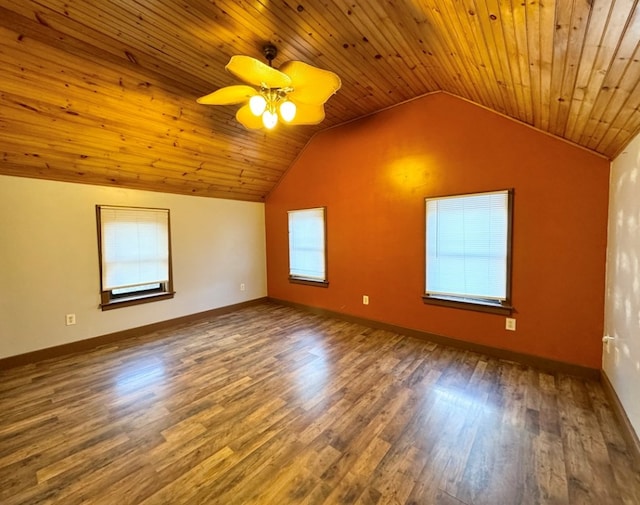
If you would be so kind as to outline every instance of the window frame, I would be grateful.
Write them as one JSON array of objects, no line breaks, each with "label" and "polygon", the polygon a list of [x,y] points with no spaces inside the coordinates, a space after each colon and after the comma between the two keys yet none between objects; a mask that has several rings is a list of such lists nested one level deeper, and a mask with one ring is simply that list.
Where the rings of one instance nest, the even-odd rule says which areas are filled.
[{"label": "window frame", "polygon": [[[298,209],[292,209],[287,211],[287,234],[288,270],[289,273],[288,278],[289,282],[293,284],[297,284],[320,287],[328,287],[329,283],[328,278],[328,268],[327,223],[327,206],[320,206],[318,207],[314,207]],[[311,211],[313,210],[322,210],[323,214],[323,231],[324,253],[324,279],[316,279],[293,275],[291,273],[291,242],[290,219],[290,214],[297,212]]]},{"label": "window frame", "polygon": [[[103,311],[174,298],[175,292],[173,286],[170,209],[166,208],[138,207],[129,206],[105,205],[96,205],[96,215],[98,246],[98,258],[100,285],[100,302],[99,306]],[[114,294],[113,290],[122,288],[104,289],[103,276],[103,256],[102,223],[101,212],[103,208],[108,209],[119,209],[133,211],[166,211],[167,215],[167,237],[168,259],[168,278],[167,282],[149,283],[149,285],[158,283],[159,287],[142,290],[129,294],[124,293]]]},{"label": "window frame", "polygon": [[[424,220],[424,256],[424,292],[422,299],[425,304],[484,312],[510,316],[514,310],[512,303],[512,284],[513,228],[514,194],[514,188],[456,194],[425,197]],[[507,207],[506,262],[505,271],[506,277],[505,300],[495,301],[478,297],[462,297],[427,294],[427,201],[432,200],[461,197],[469,197],[502,192],[507,195]]]}]

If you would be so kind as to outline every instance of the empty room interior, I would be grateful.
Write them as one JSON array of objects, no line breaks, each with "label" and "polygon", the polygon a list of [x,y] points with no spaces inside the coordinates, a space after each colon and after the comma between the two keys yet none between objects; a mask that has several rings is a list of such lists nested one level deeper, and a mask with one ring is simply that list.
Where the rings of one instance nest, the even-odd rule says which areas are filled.
[{"label": "empty room interior", "polygon": [[392,504],[399,505],[640,504],[640,3],[629,0],[378,0],[308,2],[216,0],[0,0],[0,502],[4,505],[61,504]]}]

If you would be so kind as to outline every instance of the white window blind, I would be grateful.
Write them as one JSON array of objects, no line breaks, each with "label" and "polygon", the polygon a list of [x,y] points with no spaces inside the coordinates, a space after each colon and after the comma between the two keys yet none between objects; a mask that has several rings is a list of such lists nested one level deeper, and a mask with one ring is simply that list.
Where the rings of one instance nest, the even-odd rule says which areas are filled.
[{"label": "white window blind", "polygon": [[291,277],[321,281],[326,281],[325,234],[325,208],[314,208],[302,210],[289,211],[288,215],[289,235],[289,259],[290,269],[289,273]]},{"label": "white window blind", "polygon": [[499,302],[507,299],[509,203],[509,191],[500,191],[452,197],[426,199],[426,294],[434,296],[480,299]]},{"label": "white window blind", "polygon": [[100,206],[101,245],[102,259],[102,287],[104,291],[122,288],[169,282],[169,211],[165,209],[150,209]]}]

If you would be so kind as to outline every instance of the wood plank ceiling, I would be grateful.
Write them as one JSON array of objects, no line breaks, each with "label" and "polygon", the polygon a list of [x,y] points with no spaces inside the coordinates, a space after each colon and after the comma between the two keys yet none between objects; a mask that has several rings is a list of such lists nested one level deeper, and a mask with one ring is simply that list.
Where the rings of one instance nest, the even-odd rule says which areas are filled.
[{"label": "wood plank ceiling", "polygon": [[[316,132],[439,89],[465,98],[613,159],[640,129],[640,7],[637,0],[350,0],[297,1],[261,0],[0,0],[0,173],[261,202]],[[275,132],[247,131],[234,120],[236,106],[202,106],[194,99],[220,87],[238,83],[223,69],[232,54],[244,54],[262,59],[262,46],[271,41],[281,51],[274,66],[294,58],[338,73],[344,86],[326,105],[327,119],[319,126],[279,126]]]}]

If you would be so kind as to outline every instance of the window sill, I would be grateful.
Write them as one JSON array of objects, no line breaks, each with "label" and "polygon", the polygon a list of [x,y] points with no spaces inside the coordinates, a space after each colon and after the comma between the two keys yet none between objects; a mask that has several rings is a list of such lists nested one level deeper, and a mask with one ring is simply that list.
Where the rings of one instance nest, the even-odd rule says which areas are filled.
[{"label": "window sill", "polygon": [[176,292],[162,292],[160,293],[154,293],[150,294],[127,297],[113,299],[108,302],[100,304],[100,308],[104,311],[130,306],[159,301],[173,298]]},{"label": "window sill", "polygon": [[289,282],[294,284],[298,284],[319,287],[328,287],[329,283],[328,281],[316,280],[301,278],[297,277],[293,277],[289,276]]},{"label": "window sill", "polygon": [[511,305],[500,305],[487,303],[467,301],[463,301],[450,298],[437,297],[428,295],[423,295],[422,298],[424,303],[434,305],[482,312],[510,316],[514,310]]}]

